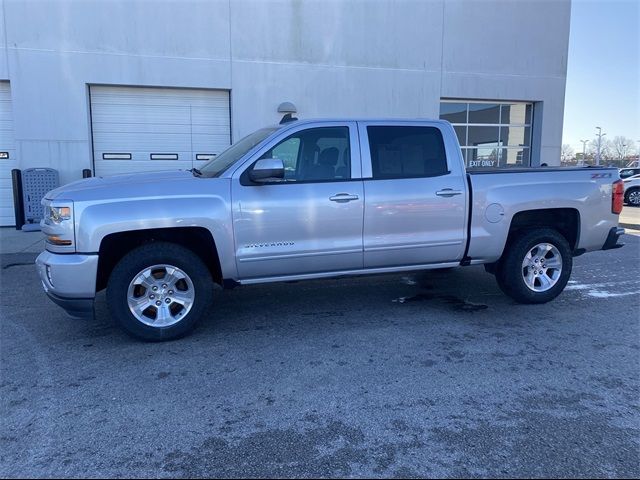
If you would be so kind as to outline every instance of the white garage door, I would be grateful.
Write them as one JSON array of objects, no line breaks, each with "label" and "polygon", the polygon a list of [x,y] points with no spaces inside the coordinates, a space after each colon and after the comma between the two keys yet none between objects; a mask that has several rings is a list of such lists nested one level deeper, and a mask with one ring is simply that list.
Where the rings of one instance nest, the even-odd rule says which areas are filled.
[{"label": "white garage door", "polygon": [[200,166],[227,147],[230,141],[229,91],[212,90],[91,86],[90,92],[95,175],[102,176],[123,173],[172,169],[187,169]]},{"label": "white garage door", "polygon": [[17,154],[14,133],[11,94],[9,82],[0,82],[0,226],[10,226],[15,225],[14,207],[13,200],[11,176],[11,170],[18,167]]}]

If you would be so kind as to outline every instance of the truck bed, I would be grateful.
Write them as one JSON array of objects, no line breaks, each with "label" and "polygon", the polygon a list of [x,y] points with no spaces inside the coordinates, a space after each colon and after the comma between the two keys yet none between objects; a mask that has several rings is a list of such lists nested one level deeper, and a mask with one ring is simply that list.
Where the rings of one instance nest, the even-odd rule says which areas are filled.
[{"label": "truck bed", "polygon": [[[542,215],[547,210],[553,215],[567,216],[577,223],[579,233],[573,246],[574,250],[591,251],[601,249],[610,229],[618,226],[618,216],[611,211],[612,184],[619,179],[618,169],[609,167],[536,167],[483,170],[466,172],[470,191],[469,244],[467,256],[471,263],[484,263],[497,260],[503,252],[511,225],[518,212],[538,212]],[[537,222],[544,227],[544,219]]]}]

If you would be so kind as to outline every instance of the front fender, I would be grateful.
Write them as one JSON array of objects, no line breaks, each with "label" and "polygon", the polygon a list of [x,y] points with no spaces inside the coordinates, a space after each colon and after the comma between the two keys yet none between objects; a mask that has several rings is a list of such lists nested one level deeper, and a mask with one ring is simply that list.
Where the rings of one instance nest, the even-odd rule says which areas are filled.
[{"label": "front fender", "polygon": [[204,195],[117,199],[102,201],[98,203],[83,203],[76,206],[76,251],[84,253],[97,253],[104,238],[109,234],[160,228],[199,227],[208,229],[215,242],[224,278],[237,278],[237,271],[234,259],[233,234],[230,203],[222,195]]}]

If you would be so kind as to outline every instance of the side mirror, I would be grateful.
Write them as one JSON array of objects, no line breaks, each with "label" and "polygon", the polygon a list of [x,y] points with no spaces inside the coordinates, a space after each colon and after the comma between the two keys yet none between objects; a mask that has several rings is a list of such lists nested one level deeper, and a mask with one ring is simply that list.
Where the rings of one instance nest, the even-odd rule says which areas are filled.
[{"label": "side mirror", "polygon": [[257,161],[249,173],[249,177],[252,182],[259,183],[267,183],[284,179],[284,165],[281,159],[275,158],[268,159],[261,159]]}]

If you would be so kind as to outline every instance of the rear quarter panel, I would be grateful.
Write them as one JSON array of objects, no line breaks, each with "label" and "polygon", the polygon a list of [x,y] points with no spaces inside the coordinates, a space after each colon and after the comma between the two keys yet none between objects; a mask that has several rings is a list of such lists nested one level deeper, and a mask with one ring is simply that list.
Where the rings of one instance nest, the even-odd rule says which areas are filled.
[{"label": "rear quarter panel", "polygon": [[[616,169],[559,169],[547,170],[542,168],[537,171],[511,172],[473,173],[469,174],[473,197],[471,221],[471,238],[468,256],[472,258],[472,263],[483,263],[495,261],[501,256],[505,247],[511,223],[517,213],[532,210],[560,208],[569,208],[577,210],[579,214],[579,229],[576,247],[589,251],[601,249],[611,228],[618,226],[618,215],[612,213],[611,208],[612,185],[619,177]],[[503,211],[496,221],[495,211]]]}]

